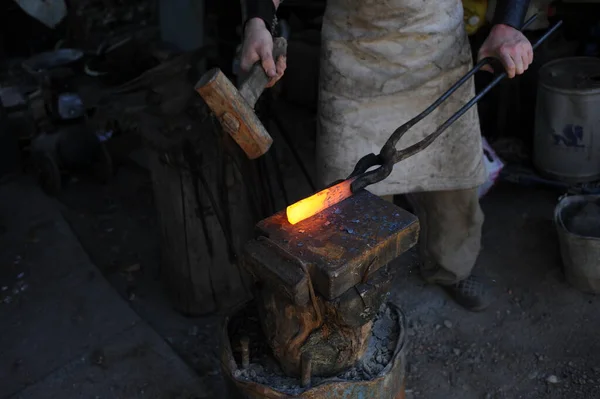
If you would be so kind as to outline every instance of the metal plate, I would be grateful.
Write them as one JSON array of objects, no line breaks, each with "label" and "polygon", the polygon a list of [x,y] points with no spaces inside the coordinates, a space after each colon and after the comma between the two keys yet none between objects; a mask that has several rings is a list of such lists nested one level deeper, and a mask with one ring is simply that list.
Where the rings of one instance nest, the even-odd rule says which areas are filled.
[{"label": "metal plate", "polygon": [[364,281],[374,272],[414,246],[418,238],[419,226],[416,216],[364,190],[338,204],[312,217],[294,225],[288,223],[285,211],[280,212],[258,223],[257,227],[259,234],[267,237],[290,255],[307,266],[316,291],[328,300],[335,299],[352,287]]}]

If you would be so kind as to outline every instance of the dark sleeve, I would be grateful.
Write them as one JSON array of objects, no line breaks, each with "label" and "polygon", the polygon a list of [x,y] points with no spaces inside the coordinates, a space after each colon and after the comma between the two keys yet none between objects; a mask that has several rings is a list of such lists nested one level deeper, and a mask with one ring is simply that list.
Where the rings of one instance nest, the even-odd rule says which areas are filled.
[{"label": "dark sleeve", "polygon": [[510,26],[516,29],[520,30],[524,22],[525,18],[531,0],[497,0],[497,2],[493,22],[494,25],[498,24],[502,24]]},{"label": "dark sleeve", "polygon": [[246,21],[244,21],[244,28],[247,21],[254,18],[259,18],[263,20],[268,30],[271,31],[273,30],[277,22],[276,15],[276,8],[272,0],[245,0],[246,8]]}]

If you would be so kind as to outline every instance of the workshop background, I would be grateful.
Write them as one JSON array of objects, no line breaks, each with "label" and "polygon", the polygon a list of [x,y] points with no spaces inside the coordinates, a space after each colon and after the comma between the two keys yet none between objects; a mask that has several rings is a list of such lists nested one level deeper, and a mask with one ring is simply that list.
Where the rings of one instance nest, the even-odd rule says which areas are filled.
[{"label": "workshop background", "polygon": [[[13,0],[0,2],[0,398],[226,398],[227,380],[254,381],[251,373],[235,374],[223,362],[229,337],[222,320],[252,298],[252,281],[240,265],[245,243],[255,236],[255,224],[314,192],[314,155],[321,24],[325,0],[285,0],[280,7],[278,33],[287,39],[287,70],[282,80],[260,98],[255,110],[274,141],[267,155],[250,161],[224,133],[194,85],[210,68],[218,68],[233,82],[238,83],[242,12],[240,3],[211,0]],[[405,376],[405,398],[447,399],[512,398],[600,398],[600,320],[596,307],[600,290],[600,98],[600,1],[533,0],[528,15],[539,15],[526,34],[533,41],[559,20],[564,25],[536,51],[534,63],[522,77],[504,81],[478,103],[489,178],[480,191],[485,220],[482,252],[477,267],[493,281],[494,304],[484,313],[469,314],[419,278],[417,253],[412,249],[393,262],[395,272],[390,299],[407,318],[400,328],[405,343],[400,373]],[[488,33],[494,1],[464,0],[465,24],[475,53]],[[479,90],[491,81],[492,74],[478,73],[475,78]],[[239,362],[239,341],[230,347]]]}]

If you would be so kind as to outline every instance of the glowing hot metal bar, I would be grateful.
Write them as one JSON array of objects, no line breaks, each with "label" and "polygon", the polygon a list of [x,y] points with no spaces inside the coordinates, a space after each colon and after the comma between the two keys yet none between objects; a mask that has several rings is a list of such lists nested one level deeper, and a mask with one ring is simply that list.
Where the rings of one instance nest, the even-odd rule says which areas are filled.
[{"label": "glowing hot metal bar", "polygon": [[347,179],[335,185],[325,189],[311,196],[301,200],[287,207],[286,211],[287,219],[290,224],[294,225],[301,221],[313,216],[330,207],[352,196],[351,184],[355,179]]}]

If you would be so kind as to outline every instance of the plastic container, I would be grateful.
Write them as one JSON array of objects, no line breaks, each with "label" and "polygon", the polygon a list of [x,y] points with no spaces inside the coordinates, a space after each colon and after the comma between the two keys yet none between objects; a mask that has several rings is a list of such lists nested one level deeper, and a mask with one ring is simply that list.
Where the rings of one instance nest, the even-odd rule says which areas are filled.
[{"label": "plastic container", "polygon": [[488,0],[463,0],[464,20],[466,30],[469,36],[475,33],[486,23],[486,15],[488,7]]},{"label": "plastic container", "polygon": [[479,199],[486,195],[496,182],[501,172],[504,167],[504,163],[489,144],[485,138],[482,138],[483,150],[484,157],[483,157],[486,170],[487,179],[485,183],[478,188]]},{"label": "plastic container", "polygon": [[[600,293],[600,239],[599,235],[589,229],[600,231],[600,195],[579,195],[575,196],[568,196],[561,199],[555,209],[554,220],[558,234],[562,259],[566,278],[569,284],[586,293]],[[584,224],[577,223],[577,217],[583,217]]]}]

